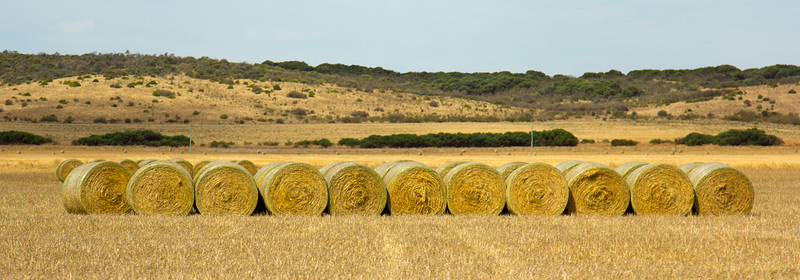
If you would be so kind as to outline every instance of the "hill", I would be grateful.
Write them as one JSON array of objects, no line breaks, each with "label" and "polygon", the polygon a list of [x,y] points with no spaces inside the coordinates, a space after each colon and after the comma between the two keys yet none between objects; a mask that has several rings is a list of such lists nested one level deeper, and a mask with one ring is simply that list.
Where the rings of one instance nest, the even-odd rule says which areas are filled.
[{"label": "hill", "polygon": [[636,70],[625,74],[615,70],[599,73],[586,73],[580,77],[557,75],[551,77],[537,71],[522,73],[436,73],[420,72],[398,73],[390,70],[353,65],[322,64],[315,67],[299,61],[250,63],[236,63],[208,58],[178,57],[173,55],[109,54],[59,55],[40,54],[34,55],[5,51],[0,54],[0,99],[3,103],[1,114],[6,121],[104,123],[305,123],[517,121],[572,119],[724,119],[737,121],[800,124],[796,114],[799,104],[795,94],[800,78],[800,66],[779,65],[743,70],[727,65],[686,70]]}]

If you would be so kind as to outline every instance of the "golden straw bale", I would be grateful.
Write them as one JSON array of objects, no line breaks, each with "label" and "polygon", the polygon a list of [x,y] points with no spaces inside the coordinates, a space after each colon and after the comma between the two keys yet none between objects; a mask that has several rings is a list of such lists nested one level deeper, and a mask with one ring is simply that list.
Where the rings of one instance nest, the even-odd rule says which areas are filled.
[{"label": "golden straw bale", "polygon": [[345,214],[379,215],[384,211],[388,197],[384,182],[377,172],[365,165],[352,162],[341,162],[328,165],[323,174],[328,184],[328,191],[329,197],[327,211],[332,215]]},{"label": "golden straw bale", "polygon": [[239,160],[235,163],[243,167],[251,173],[251,175],[255,175],[257,172],[259,168],[252,162],[248,160]]},{"label": "golden straw bale", "polygon": [[191,211],[194,205],[194,190],[192,178],[188,171],[183,167],[172,161],[155,161],[137,170],[132,176],[127,185],[126,192],[126,197],[128,205],[133,209],[134,213],[146,215],[188,215]]},{"label": "golden straw bale", "polygon": [[688,175],[693,184],[696,197],[694,207],[694,211],[700,215],[748,215],[752,209],[754,201],[754,190],[751,181],[740,171],[734,168],[721,163],[712,163],[714,162],[701,165],[692,170]]},{"label": "golden straw bale", "polygon": [[128,159],[121,159],[116,162],[119,163],[125,167],[132,173],[136,172],[139,168],[139,166],[135,161]]},{"label": "golden straw bale", "polygon": [[203,214],[220,215],[249,215],[253,213],[255,209],[259,199],[257,187],[253,178],[247,170],[240,166],[234,163],[223,161],[212,161],[201,169],[199,174],[194,178],[195,194],[195,205],[199,213]]},{"label": "golden straw bale", "polygon": [[616,167],[615,170],[618,173],[625,179],[627,180],[627,176],[632,172],[638,168],[648,164],[647,162],[637,161],[633,161],[631,162],[627,162],[623,164]]},{"label": "golden straw bale", "polygon": [[483,163],[472,162],[458,165],[448,172],[442,179],[447,187],[446,199],[449,212],[453,214],[491,214],[496,215],[502,212],[506,202],[505,197],[506,185],[500,173],[495,169]]},{"label": "golden straw bale", "polygon": [[567,208],[568,213],[598,215],[623,215],[628,207],[630,202],[630,195],[627,184],[621,176],[614,170],[604,165],[594,162],[584,162],[573,167],[565,175],[570,193]]},{"label": "golden straw bale", "polygon": [[261,186],[261,182],[262,182],[265,175],[270,171],[278,166],[288,163],[289,162],[273,162],[263,166],[258,170],[254,176],[257,186],[260,190]]},{"label": "golden straw bale", "polygon": [[193,165],[189,162],[183,159],[179,158],[175,158],[170,160],[169,161],[177,164],[184,168],[190,176],[193,176],[194,174],[194,169]]},{"label": "golden straw bale", "polygon": [[564,213],[568,202],[569,194],[569,189],[564,175],[557,168],[545,163],[529,163],[519,167],[509,174],[505,180],[507,187],[505,194],[507,207],[510,213],[516,215],[558,215]]},{"label": "golden straw bale", "polygon": [[396,161],[392,161],[384,163],[373,169],[383,178],[385,177],[386,173],[388,173],[390,169],[401,163],[408,162],[413,162],[409,160],[398,160]]},{"label": "golden straw bale", "polygon": [[334,162],[327,165],[319,169],[320,173],[324,176],[328,171],[329,170],[337,165],[345,163],[349,163],[346,161],[342,161],[338,162]]},{"label": "golden straw bale", "polygon": [[198,174],[199,174],[199,170],[203,168],[206,165],[212,161],[206,160],[200,160],[193,165],[193,169],[192,174],[194,176]]},{"label": "golden straw bale", "polygon": [[562,174],[567,174],[571,169],[580,164],[584,162],[583,161],[575,160],[568,160],[570,161],[565,161],[555,165],[555,168],[562,172]]},{"label": "golden straw bale", "polygon": [[642,166],[629,173],[629,175],[625,178],[630,190],[631,207],[636,215],[649,214],[678,215],[687,215],[691,214],[695,196],[692,183],[683,171],[676,166],[665,164],[654,163]]},{"label": "golden straw bale", "polygon": [[436,171],[425,165],[417,162],[409,161],[395,163],[392,168],[388,169],[383,177],[388,193],[387,209],[392,214],[443,214],[446,209],[446,196],[447,190],[445,185],[441,178]]},{"label": "golden straw bale", "polygon": [[296,162],[289,162],[277,166],[265,174],[260,185],[260,193],[269,212],[276,215],[296,214],[317,216],[322,214],[327,207],[328,199],[328,188],[325,179],[319,171],[319,170],[308,164]]},{"label": "golden straw bale", "polygon": [[503,165],[498,168],[497,169],[498,172],[503,176],[504,180],[507,179],[510,174],[518,168],[522,166],[528,164],[524,162],[510,162],[508,163]]},{"label": "golden straw bale", "polygon": [[96,159],[92,161],[90,162],[102,162],[107,160],[104,159]]},{"label": "golden straw bale", "polygon": [[138,163],[136,164],[138,164],[140,168],[152,162],[157,161],[154,159],[143,159],[145,160],[138,161]]},{"label": "golden straw bale", "polygon": [[696,168],[706,163],[704,162],[694,162],[690,163],[679,166],[679,168],[687,174],[687,175]]},{"label": "golden straw bale", "polygon": [[55,173],[56,179],[62,182],[66,179],[69,173],[77,167],[83,165],[82,161],[75,159],[69,159],[59,163],[55,169]]},{"label": "golden straw bale", "polygon": [[91,214],[96,213],[109,213],[118,214],[131,212],[131,210],[126,201],[126,196],[125,189],[132,174],[119,163],[108,161],[90,163],[79,166],[69,173],[62,185],[62,196],[65,208],[70,213],[87,213]]},{"label": "golden straw bale", "polygon": [[448,172],[458,165],[468,162],[464,161],[452,161],[454,162],[449,162],[442,165],[436,169],[436,171],[439,175],[440,177],[444,178]]}]

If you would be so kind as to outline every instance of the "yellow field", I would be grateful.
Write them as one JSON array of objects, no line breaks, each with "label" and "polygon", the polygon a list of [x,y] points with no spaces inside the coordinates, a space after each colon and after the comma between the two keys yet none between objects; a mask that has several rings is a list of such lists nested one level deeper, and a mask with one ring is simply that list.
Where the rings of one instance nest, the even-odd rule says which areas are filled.
[{"label": "yellow field", "polygon": [[353,216],[291,217],[260,216],[240,217],[216,217],[197,215],[185,217],[147,217],[131,215],[68,215],[61,204],[60,187],[49,166],[0,167],[0,193],[0,250],[4,255],[0,270],[4,278],[290,278],[429,278],[677,278],[800,278],[800,228],[800,172],[796,169],[744,169],[754,183],[756,197],[752,215],[731,217],[651,217],[639,216],[605,217],[569,216],[542,217],[490,216],[401,216],[357,217]]},{"label": "yellow field", "polygon": [[[309,149],[250,147],[223,149],[194,146],[191,155],[187,148],[109,147],[73,147],[63,143],[80,136],[144,127],[168,134],[188,134],[184,125],[133,126],[129,125],[64,125],[5,123],[3,130],[22,130],[54,137],[63,144],[36,146],[0,146],[0,249],[5,259],[0,264],[0,274],[7,278],[266,278],[468,278],[800,278],[800,188],[800,157],[795,143],[800,143],[800,134],[790,126],[760,126],[769,133],[778,135],[791,145],[775,147],[690,147],[650,144],[621,148],[600,144],[571,147],[456,148],[388,149],[313,148]],[[67,215],[61,200],[61,186],[52,174],[57,163],[73,157],[85,162],[100,158],[109,160],[185,158],[193,163],[205,159],[248,159],[259,165],[277,161],[300,161],[319,167],[338,161],[355,161],[374,167],[385,162],[407,158],[435,167],[456,160],[483,162],[495,167],[514,161],[556,163],[574,159],[599,162],[613,167],[628,161],[662,162],[678,165],[696,161],[718,161],[741,169],[751,178],[756,192],[752,215],[731,217],[653,217],[639,216],[607,217],[561,216],[552,217],[474,216],[282,217],[269,216],[219,217],[196,215],[185,217],[147,217],[131,215]],[[241,142],[277,141],[368,136],[373,134],[455,132],[495,132],[529,130],[530,124],[504,123],[459,123],[455,124],[219,125],[193,126],[193,135],[199,144],[217,140]],[[695,131],[713,134],[729,129],[748,126],[722,122],[707,124],[687,122],[568,122],[535,123],[534,130],[565,128],[582,139],[630,138],[645,143],[654,138],[671,139]]]}]

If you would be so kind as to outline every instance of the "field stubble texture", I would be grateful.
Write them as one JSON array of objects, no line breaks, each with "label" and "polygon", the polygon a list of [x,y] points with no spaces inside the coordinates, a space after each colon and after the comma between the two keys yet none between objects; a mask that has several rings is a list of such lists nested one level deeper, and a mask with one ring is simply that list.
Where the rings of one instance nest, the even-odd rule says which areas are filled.
[{"label": "field stubble texture", "polygon": [[209,278],[254,277],[293,278],[370,277],[387,278],[424,277],[457,278],[564,278],[798,278],[800,274],[800,248],[800,173],[795,169],[743,170],[754,183],[756,201],[750,216],[629,216],[613,217],[581,216],[320,216],[224,216],[193,215],[186,217],[119,215],[69,215],[61,205],[60,185],[52,174],[52,168],[37,169],[0,170],[2,197],[0,201],[0,251],[4,252],[4,261],[0,263],[0,273],[9,278],[79,277],[84,278]]}]

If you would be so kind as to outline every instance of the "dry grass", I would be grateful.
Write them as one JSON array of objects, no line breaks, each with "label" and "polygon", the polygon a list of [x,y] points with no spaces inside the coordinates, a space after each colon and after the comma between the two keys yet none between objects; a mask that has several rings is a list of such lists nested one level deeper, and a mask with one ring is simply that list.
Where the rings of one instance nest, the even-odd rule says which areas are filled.
[{"label": "dry grass", "polygon": [[49,168],[5,168],[0,171],[2,197],[0,201],[0,251],[4,252],[0,270],[5,278],[213,278],[251,277],[292,278],[305,277],[318,278],[349,277],[382,278],[431,277],[450,278],[800,278],[800,221],[800,172],[795,169],[744,170],[755,184],[757,200],[752,215],[729,217],[673,217],[651,216],[595,217],[566,216],[544,217],[489,216],[324,216],[320,217],[288,216],[219,217],[198,215],[186,217],[150,217],[130,215],[68,215],[60,204],[60,187]]}]

